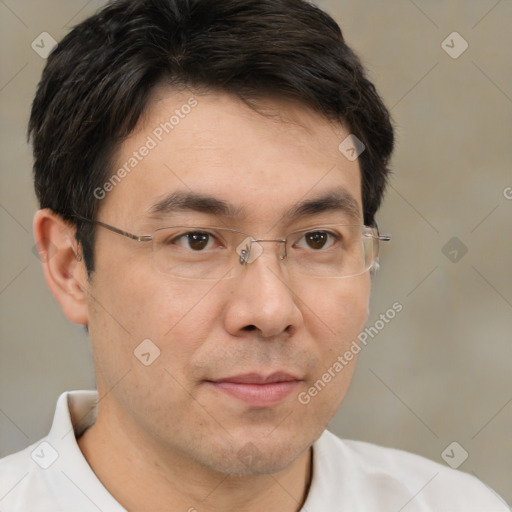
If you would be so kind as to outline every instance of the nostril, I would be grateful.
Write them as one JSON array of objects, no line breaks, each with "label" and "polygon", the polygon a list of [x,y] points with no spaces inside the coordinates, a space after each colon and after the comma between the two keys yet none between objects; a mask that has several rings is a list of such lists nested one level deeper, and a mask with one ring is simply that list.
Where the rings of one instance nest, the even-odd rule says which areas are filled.
[{"label": "nostril", "polygon": [[256,330],[257,328],[256,326],[251,324],[252,325],[245,326],[244,329],[245,331],[249,331],[250,332]]}]

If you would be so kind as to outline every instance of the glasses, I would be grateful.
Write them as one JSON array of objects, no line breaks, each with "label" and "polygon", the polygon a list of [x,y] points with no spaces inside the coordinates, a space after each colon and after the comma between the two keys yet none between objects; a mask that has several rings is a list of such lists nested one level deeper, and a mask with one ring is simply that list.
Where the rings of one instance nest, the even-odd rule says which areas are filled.
[{"label": "glasses", "polygon": [[286,271],[306,276],[322,278],[344,278],[353,277],[378,268],[379,242],[392,240],[390,236],[380,235],[377,228],[362,225],[328,224],[309,227],[291,232],[285,238],[273,239],[257,239],[245,233],[231,229],[215,227],[175,226],[156,229],[152,235],[135,235],[107,224],[77,216],[81,220],[99,226],[137,242],[152,244],[152,260],[155,270],[179,278],[198,280],[220,280],[234,277],[240,267],[245,267],[257,260],[264,251],[263,244],[274,243],[279,244],[278,257]]}]

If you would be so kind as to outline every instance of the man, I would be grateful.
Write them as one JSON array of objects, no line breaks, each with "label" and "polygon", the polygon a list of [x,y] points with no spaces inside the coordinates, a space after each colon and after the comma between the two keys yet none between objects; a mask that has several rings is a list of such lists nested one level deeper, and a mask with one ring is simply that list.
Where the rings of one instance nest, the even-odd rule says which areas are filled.
[{"label": "man", "polygon": [[98,392],[69,392],[60,396],[52,429],[46,439],[0,461],[0,509],[4,511],[281,511],[506,511],[504,503],[475,478],[410,454],[358,442],[341,441],[325,430],[349,387],[357,352],[353,346],[368,317],[371,272],[377,267],[379,242],[388,238],[378,233],[375,218],[383,193],[394,139],[388,113],[332,18],[303,0],[119,0],[73,29],[50,56],[34,101],[29,129],[34,149],[35,188],[41,205],[33,223],[48,285],[69,320],[87,327],[91,339]]}]

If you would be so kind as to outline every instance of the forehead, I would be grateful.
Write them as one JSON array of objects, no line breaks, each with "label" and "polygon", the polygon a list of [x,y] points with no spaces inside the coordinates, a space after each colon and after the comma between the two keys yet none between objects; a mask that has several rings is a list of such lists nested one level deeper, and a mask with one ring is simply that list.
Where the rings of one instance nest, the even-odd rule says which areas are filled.
[{"label": "forehead", "polygon": [[155,206],[165,203],[167,197],[176,193],[215,198],[227,204],[251,221],[271,222],[307,199],[331,195],[335,191],[352,197],[362,216],[360,171],[358,161],[349,161],[339,150],[340,144],[350,133],[342,124],[331,122],[302,104],[284,99],[270,98],[258,101],[256,112],[234,96],[225,93],[197,94],[187,91],[178,92],[169,88],[159,88],[154,93],[143,116],[135,130],[123,143],[115,156],[114,164],[106,181],[113,182],[100,207],[100,215],[137,222],[155,213]]}]

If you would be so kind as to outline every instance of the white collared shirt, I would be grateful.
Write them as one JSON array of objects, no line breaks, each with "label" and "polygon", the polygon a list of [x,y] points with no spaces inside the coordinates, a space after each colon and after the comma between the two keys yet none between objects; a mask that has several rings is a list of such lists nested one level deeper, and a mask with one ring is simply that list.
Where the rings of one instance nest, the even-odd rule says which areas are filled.
[{"label": "white collared shirt", "polygon": [[[509,507],[492,491],[474,477],[409,453],[361,442],[341,440],[326,430],[313,446],[313,476],[308,496],[301,512],[509,512]],[[6,512],[127,512],[124,508],[113,498],[94,473],[81,452],[75,438],[94,422],[96,391],[75,391],[63,393],[58,400],[54,420],[48,436],[21,451],[0,460],[0,511]]]}]

